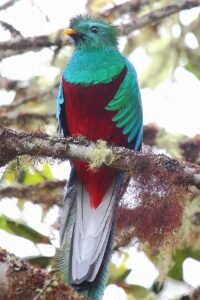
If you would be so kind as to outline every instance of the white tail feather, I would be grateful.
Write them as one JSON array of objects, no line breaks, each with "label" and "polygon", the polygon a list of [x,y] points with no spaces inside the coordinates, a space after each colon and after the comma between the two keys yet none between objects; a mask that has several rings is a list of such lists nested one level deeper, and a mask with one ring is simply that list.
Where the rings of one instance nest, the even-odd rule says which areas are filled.
[{"label": "white tail feather", "polygon": [[106,193],[100,205],[95,209],[90,206],[90,202],[89,195],[81,183],[77,183],[77,213],[75,225],[73,238],[72,259],[72,267],[71,265],[72,279],[73,283],[78,284],[86,280],[90,282],[94,280],[100,268],[102,261],[106,248],[112,225],[113,219],[113,213],[116,200],[116,191],[117,193],[116,184],[116,177],[112,183],[110,187]]}]

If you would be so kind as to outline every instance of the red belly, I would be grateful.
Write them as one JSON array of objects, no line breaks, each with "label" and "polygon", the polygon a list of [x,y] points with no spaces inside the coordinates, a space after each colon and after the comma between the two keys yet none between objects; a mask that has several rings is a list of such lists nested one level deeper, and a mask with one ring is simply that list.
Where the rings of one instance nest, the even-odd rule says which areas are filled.
[{"label": "red belly", "polygon": [[[106,105],[112,100],[125,76],[128,69],[124,68],[120,74],[111,82],[106,84],[97,84],[90,86],[84,86],[80,84],[73,84],[66,82],[63,78],[63,86],[65,103],[65,107],[67,123],[70,135],[75,136],[80,135],[84,136],[93,141],[100,139],[102,139],[120,146],[127,146],[128,144],[126,136],[122,134],[122,130],[116,127],[115,123],[112,121],[112,117],[117,113],[105,110]],[[87,163],[77,161],[73,161],[79,177],[90,196],[91,205],[96,208],[100,203],[114,177],[118,171],[108,168],[101,168],[95,171],[90,169]]]}]

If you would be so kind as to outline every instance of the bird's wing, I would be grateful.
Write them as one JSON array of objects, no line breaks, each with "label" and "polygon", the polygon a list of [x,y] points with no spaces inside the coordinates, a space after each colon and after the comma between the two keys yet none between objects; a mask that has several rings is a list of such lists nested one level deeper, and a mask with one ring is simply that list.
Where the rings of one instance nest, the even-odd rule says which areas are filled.
[{"label": "bird's wing", "polygon": [[63,90],[62,80],[61,79],[59,86],[57,99],[56,112],[56,117],[58,120],[58,131],[61,135],[65,136],[69,135],[67,123],[65,111],[64,97]]},{"label": "bird's wing", "polygon": [[143,121],[141,101],[140,91],[139,91],[137,75],[134,68],[126,58],[126,63],[128,71],[125,78],[117,92],[113,98],[106,107],[106,110],[112,111],[116,112],[115,116],[111,119],[116,123],[117,128],[122,128],[123,134],[128,136],[128,141],[132,146],[132,148],[138,150],[141,148],[143,132]]}]

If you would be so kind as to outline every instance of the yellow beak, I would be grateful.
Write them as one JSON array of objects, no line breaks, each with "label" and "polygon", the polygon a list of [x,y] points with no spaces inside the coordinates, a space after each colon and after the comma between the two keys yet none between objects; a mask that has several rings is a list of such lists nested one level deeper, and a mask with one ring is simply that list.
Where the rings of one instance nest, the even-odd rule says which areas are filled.
[{"label": "yellow beak", "polygon": [[67,28],[69,29],[65,29],[63,33],[66,35],[72,36],[73,35],[78,34],[78,31],[75,30],[71,28]]}]

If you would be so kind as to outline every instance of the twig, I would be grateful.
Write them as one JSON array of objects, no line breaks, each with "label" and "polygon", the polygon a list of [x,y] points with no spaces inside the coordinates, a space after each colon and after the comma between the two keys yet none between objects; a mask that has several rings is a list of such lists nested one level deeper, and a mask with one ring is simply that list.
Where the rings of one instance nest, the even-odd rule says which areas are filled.
[{"label": "twig", "polygon": [[66,183],[66,180],[56,181],[50,181],[50,180],[45,182],[34,185],[30,185],[24,186],[25,185],[8,186],[0,189],[0,199],[4,198],[5,197],[10,198],[14,197],[22,199],[26,199],[36,204],[43,204],[47,206],[48,207],[50,207],[55,204],[60,205],[61,205],[61,201],[63,193],[63,189]]},{"label": "twig", "polygon": [[0,6],[0,10],[4,10],[12,6],[18,1],[20,0],[11,0],[9,1],[8,1],[4,4]]},{"label": "twig", "polygon": [[54,88],[57,88],[58,86],[58,84],[54,85],[56,86],[51,87],[51,89],[46,90],[42,92],[39,92],[35,94],[28,96],[24,98],[20,99],[16,102],[14,102],[9,105],[4,105],[0,106],[0,114],[4,114],[11,111],[16,110],[14,109],[21,107],[19,106],[25,105],[33,101],[41,101],[43,97],[47,95],[52,93]]},{"label": "twig", "polygon": [[20,37],[23,37],[20,32],[21,31],[19,31],[11,25],[5,22],[0,20],[0,25],[2,25],[5,29],[10,31],[10,32],[13,37],[18,37],[16,36]]},{"label": "twig", "polygon": [[138,0],[134,1],[128,1],[121,4],[115,5],[112,7],[104,11],[99,14],[99,17],[104,18],[106,18],[112,16],[116,14],[120,16],[121,15],[127,13],[136,12],[141,9],[141,7],[149,3],[149,0]]},{"label": "twig", "polygon": [[104,153],[104,158],[98,166],[106,166],[131,172],[137,175],[155,168],[159,168],[169,174],[178,174],[179,184],[192,185],[200,189],[200,166],[172,159],[165,155],[157,155],[150,153],[143,153],[134,151],[121,147],[112,147],[104,146],[104,149],[98,147],[98,145],[80,137],[76,138],[53,138],[40,132],[31,133],[19,132],[0,126],[0,166],[3,166],[18,156],[26,155],[42,157],[51,157],[55,159],[77,159],[81,161],[86,161],[93,165],[94,162],[92,158],[93,154],[97,157],[98,153],[102,154],[102,149]]},{"label": "twig", "polygon": [[130,24],[125,25],[122,29],[122,33],[123,35],[127,35],[131,33],[131,32],[135,30],[140,29],[146,26],[155,24],[159,22],[163,19],[169,16],[177,13],[183,10],[190,9],[195,7],[200,6],[200,0],[187,0],[183,1],[180,1],[170,5],[161,8],[153,11],[143,16],[136,18],[137,19],[134,18]]},{"label": "twig", "polygon": [[19,50],[21,51],[34,50],[32,49],[36,50],[40,49],[44,47],[50,47],[54,46],[59,47],[72,44],[72,42],[68,39],[63,40],[59,38],[55,39],[52,39],[48,36],[43,35],[43,36],[34,37],[26,38],[21,38],[17,40],[13,40],[7,41],[5,44],[4,42],[0,43],[0,51],[4,50],[12,50],[16,51]]}]

